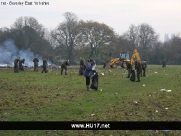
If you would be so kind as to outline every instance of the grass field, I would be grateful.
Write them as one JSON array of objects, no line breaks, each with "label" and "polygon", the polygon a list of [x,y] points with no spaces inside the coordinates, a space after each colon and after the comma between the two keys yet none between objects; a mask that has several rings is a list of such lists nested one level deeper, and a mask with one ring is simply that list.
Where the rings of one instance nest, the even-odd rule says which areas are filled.
[{"label": "grass field", "polygon": [[[177,65],[169,65],[164,69],[158,65],[148,65],[146,73],[147,77],[141,77],[141,82],[131,82],[127,77],[127,70],[119,68],[115,69],[102,69],[101,66],[97,66],[99,73],[99,86],[98,90],[87,91],[85,84],[85,76],[78,76],[78,66],[73,66],[68,68],[68,75],[60,75],[60,69],[54,69],[47,74],[39,72],[34,72],[30,69],[25,69],[25,72],[13,73],[13,69],[0,69],[0,120],[3,121],[180,121],[181,119],[181,92],[180,94],[181,88],[181,67]],[[46,135],[51,136],[58,135],[67,136],[71,135],[80,136],[88,135],[105,136],[116,136],[125,135],[130,136],[139,135],[145,136],[149,135],[151,136],[160,135],[180,135],[181,131],[172,130],[172,131],[166,133],[162,131],[157,132],[144,130],[142,131],[120,130],[109,131],[97,130],[96,131],[90,130],[55,130],[57,131],[49,130],[40,131],[20,130],[5,130],[7,131],[0,130],[0,136],[24,135],[30,136],[42,136]],[[171,90],[170,92],[159,91],[162,89]]]}]

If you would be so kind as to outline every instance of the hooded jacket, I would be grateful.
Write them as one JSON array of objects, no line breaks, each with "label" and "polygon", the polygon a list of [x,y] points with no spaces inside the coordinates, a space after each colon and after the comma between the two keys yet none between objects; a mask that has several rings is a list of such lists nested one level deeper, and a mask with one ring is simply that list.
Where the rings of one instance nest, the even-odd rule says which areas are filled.
[{"label": "hooded jacket", "polygon": [[91,62],[87,64],[89,65],[86,66],[85,72],[84,70],[84,76],[87,77],[91,77],[92,73],[92,68],[93,66]]}]

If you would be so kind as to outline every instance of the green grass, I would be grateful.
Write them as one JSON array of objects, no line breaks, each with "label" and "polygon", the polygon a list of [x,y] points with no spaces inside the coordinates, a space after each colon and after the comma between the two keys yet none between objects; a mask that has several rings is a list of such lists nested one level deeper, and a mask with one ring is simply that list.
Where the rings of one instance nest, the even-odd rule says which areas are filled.
[{"label": "green grass", "polygon": [[[164,69],[157,65],[149,65],[146,72],[147,77],[141,77],[141,82],[131,82],[127,77],[126,79],[127,73],[124,69],[119,68],[115,69],[102,69],[101,66],[96,66],[99,70],[99,89],[96,91],[86,91],[85,78],[84,76],[78,76],[78,67],[74,66],[68,69],[68,75],[60,75],[60,70],[52,70],[50,73],[44,74],[27,69],[23,72],[17,73],[13,73],[13,69],[0,69],[0,116],[0,120],[3,121],[177,121],[181,120],[181,107],[180,109],[181,101],[180,85],[181,77],[181,67],[177,66],[169,65]],[[127,130],[104,131],[100,130],[94,131],[84,131],[80,130],[74,131],[69,130],[65,131],[64,130],[50,131],[23,131],[17,130],[15,131],[0,131],[0,135],[54,135],[108,135],[152,135],[165,135],[164,132],[155,133],[154,131],[133,131]],[[178,135],[181,131],[171,131],[166,135]],[[171,92],[160,92],[161,89],[171,90]],[[104,77],[101,73],[105,73]],[[91,116],[93,114],[96,116]]]}]

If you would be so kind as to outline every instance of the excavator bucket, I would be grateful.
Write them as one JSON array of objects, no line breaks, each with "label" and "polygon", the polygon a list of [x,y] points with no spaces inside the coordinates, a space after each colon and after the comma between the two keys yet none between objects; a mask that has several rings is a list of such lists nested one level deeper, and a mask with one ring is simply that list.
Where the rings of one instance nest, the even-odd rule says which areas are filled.
[{"label": "excavator bucket", "polygon": [[114,58],[108,63],[108,67],[109,66],[112,68],[116,68],[117,66],[117,64],[118,66],[120,62],[119,58]]}]

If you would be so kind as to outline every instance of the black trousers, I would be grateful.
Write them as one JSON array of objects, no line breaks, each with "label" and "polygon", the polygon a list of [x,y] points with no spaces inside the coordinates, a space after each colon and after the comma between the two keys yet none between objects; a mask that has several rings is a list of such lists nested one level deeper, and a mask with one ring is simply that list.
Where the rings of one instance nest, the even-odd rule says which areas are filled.
[{"label": "black trousers", "polygon": [[86,77],[86,85],[90,85],[90,77]]},{"label": "black trousers", "polygon": [[47,71],[46,67],[43,66],[42,74],[43,72],[47,73]]},{"label": "black trousers", "polygon": [[14,73],[19,73],[19,68],[17,64],[15,64],[14,67]]},{"label": "black trousers", "polygon": [[67,67],[61,67],[61,76],[63,74],[63,70],[65,70],[65,75],[67,75]]},{"label": "black trousers", "polygon": [[145,75],[145,73],[146,69],[144,68],[143,67],[141,75],[142,77],[142,72],[144,77]]},{"label": "black trousers", "polygon": [[38,71],[38,65],[34,64],[34,71]]},{"label": "black trousers", "polygon": [[140,77],[141,73],[140,71],[137,71],[137,80],[140,81]]}]

